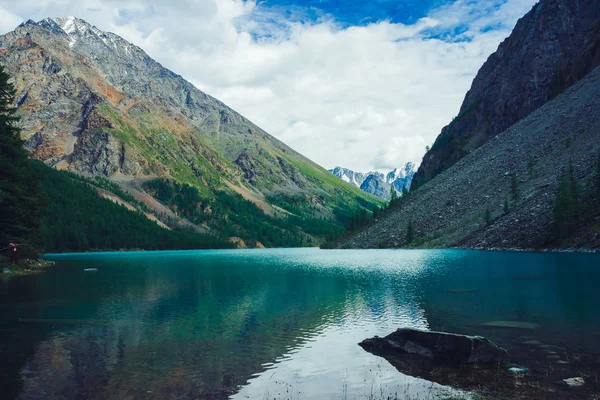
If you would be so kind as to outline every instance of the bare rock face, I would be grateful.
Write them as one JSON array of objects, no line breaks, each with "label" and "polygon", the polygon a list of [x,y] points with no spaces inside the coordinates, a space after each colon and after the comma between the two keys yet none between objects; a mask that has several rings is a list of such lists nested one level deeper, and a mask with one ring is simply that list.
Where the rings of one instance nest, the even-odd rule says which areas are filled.
[{"label": "bare rock face", "polygon": [[506,360],[507,356],[506,351],[487,339],[479,336],[470,336],[405,328],[398,330],[383,338],[377,336],[363,341],[359,345],[368,351],[386,358],[386,356],[414,356],[440,362],[464,364],[486,364],[495,363]]},{"label": "bare rock face", "polygon": [[370,174],[363,182],[360,187],[360,189],[366,192],[374,195],[381,198],[390,199],[391,185],[385,182],[382,177],[375,174]]},{"label": "bare rock face", "polygon": [[512,33],[489,58],[477,74],[456,118],[444,128],[429,152],[425,155],[414,179],[417,185],[422,185],[518,121],[522,119],[585,76],[600,64],[600,2],[589,0],[541,0],[530,12],[520,19]]}]

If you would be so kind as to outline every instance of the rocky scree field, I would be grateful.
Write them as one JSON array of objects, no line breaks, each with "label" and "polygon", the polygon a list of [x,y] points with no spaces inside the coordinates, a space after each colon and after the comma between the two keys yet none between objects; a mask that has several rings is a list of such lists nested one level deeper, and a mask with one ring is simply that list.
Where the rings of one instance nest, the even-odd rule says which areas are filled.
[{"label": "rocky scree field", "polygon": [[[335,243],[338,248],[421,247],[503,248],[585,247],[600,248],[600,201],[597,197],[597,167],[600,151],[600,68],[596,68],[593,72],[551,101],[471,153],[408,196],[399,207],[382,214],[366,228]],[[577,230],[566,240],[556,241],[553,237],[553,211],[560,178],[567,172],[570,162],[582,189],[583,214],[577,224]],[[406,234],[409,221],[413,222],[416,237],[412,243],[408,243]],[[513,180],[516,181],[517,199],[513,200]],[[490,216],[486,222],[486,210]]]}]

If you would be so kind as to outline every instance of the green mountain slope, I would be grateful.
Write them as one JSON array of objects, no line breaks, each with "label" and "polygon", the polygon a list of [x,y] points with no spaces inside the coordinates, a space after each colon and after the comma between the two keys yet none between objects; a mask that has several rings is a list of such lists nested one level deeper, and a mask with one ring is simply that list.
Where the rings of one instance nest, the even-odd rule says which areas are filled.
[{"label": "green mountain slope", "polygon": [[99,250],[141,249],[152,250],[217,248],[232,247],[231,243],[215,236],[189,231],[167,229],[148,219],[142,212],[129,209],[125,206],[99,196],[97,192],[99,188],[81,179],[78,175],[50,168],[38,161],[30,160],[31,166],[34,175],[39,183],[40,193],[42,202],[39,234],[34,243],[38,249],[48,252]]},{"label": "green mountain slope", "polygon": [[[0,37],[0,61],[14,77],[23,137],[30,155],[58,169],[64,169],[85,175],[103,176],[118,184],[121,190],[143,201],[149,212],[172,229],[182,225],[224,237],[239,237],[245,241],[268,246],[289,245],[317,245],[328,234],[349,221],[353,213],[362,208],[372,209],[382,201],[341,180],[287,146],[217,100],[203,93],[179,76],[161,66],[140,49],[114,34],[103,32],[81,20],[72,18],[54,18],[38,22],[28,21],[12,32]],[[177,207],[165,199],[157,199],[147,182],[169,180],[173,188],[193,187],[197,192],[193,206],[204,214],[181,215]],[[252,212],[233,204],[246,204],[245,199],[254,205]],[[289,231],[290,235],[283,240],[282,231]],[[251,212],[256,218],[247,218]]]}]

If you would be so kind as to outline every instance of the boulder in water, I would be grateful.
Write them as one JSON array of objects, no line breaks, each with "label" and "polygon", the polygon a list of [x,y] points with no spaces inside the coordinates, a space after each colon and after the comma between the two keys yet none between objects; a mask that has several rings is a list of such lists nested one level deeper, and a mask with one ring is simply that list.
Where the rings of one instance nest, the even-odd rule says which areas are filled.
[{"label": "boulder in water", "polygon": [[506,351],[484,337],[463,335],[404,328],[398,330],[383,338],[377,336],[363,341],[358,344],[369,352],[383,357],[408,355],[431,360],[452,363],[466,363],[470,364],[477,363],[494,363],[505,360],[507,356]]},{"label": "boulder in water", "polygon": [[584,385],[585,383],[584,379],[581,377],[575,377],[573,378],[564,379],[562,380],[563,384],[564,384],[569,387],[579,387]]}]

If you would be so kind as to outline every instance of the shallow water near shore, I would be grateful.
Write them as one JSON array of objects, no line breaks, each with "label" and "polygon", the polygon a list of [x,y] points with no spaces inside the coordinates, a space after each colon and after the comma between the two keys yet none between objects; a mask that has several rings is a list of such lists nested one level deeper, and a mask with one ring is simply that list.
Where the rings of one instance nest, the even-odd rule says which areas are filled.
[{"label": "shallow water near shore", "polygon": [[452,250],[367,250],[269,249],[257,250],[100,253],[47,255],[57,265],[41,275],[5,278],[0,281],[0,383],[7,398],[177,398],[362,399],[395,398],[424,399],[448,394],[442,386],[401,374],[386,361],[364,351],[356,343],[374,335],[383,336],[402,326],[486,336],[511,352],[523,353],[523,365],[536,362],[533,357],[568,363],[573,355],[600,358],[600,313],[596,294],[600,283],[600,254],[529,253]]}]

